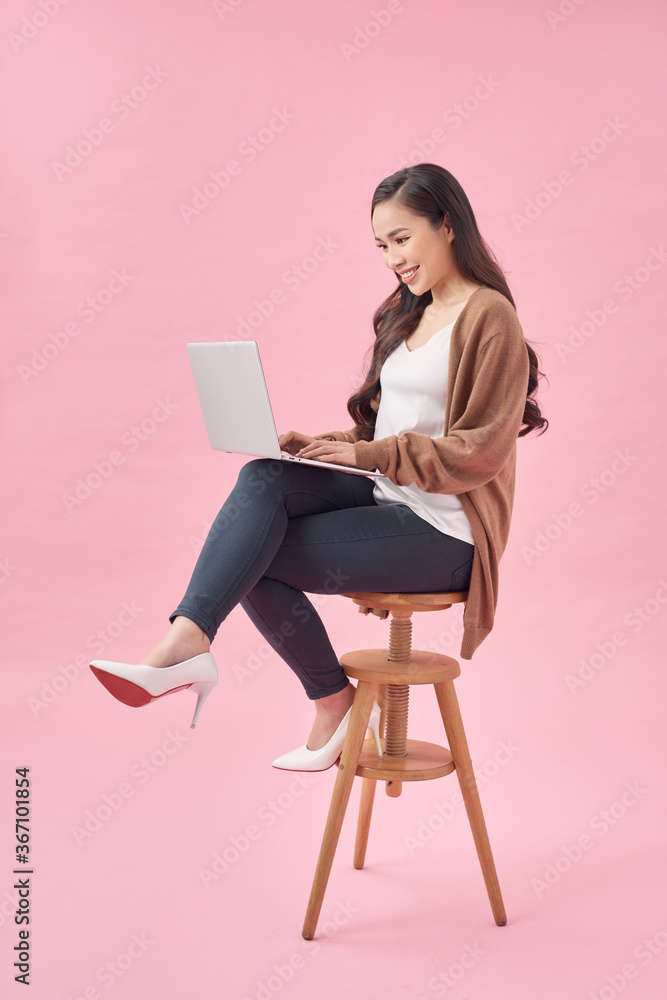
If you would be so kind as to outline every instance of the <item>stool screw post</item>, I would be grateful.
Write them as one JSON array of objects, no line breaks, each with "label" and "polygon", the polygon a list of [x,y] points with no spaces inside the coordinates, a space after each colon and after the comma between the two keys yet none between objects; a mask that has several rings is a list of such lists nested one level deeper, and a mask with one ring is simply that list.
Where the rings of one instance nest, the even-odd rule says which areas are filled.
[{"label": "stool screw post", "polygon": [[411,612],[407,615],[398,615],[393,611],[390,623],[389,650],[389,654],[388,659],[393,662],[405,662],[410,660],[411,648],[412,629]]},{"label": "stool screw post", "polygon": [[[403,757],[407,756],[407,725],[409,702],[409,684],[387,684],[386,689],[386,711],[384,756]],[[390,625],[388,660],[392,662],[409,662],[411,658],[411,647],[412,629],[411,612],[404,614],[398,614],[392,610]],[[398,797],[402,790],[402,781],[393,780],[386,783],[386,794],[391,797]]]}]

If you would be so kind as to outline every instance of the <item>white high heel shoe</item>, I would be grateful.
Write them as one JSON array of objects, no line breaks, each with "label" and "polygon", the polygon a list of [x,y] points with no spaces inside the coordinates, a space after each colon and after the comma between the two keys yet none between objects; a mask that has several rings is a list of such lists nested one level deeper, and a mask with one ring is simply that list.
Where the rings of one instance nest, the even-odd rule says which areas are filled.
[{"label": "white high heel shoe", "polygon": [[143,706],[160,697],[188,687],[198,695],[191,727],[194,728],[203,704],[218,680],[217,666],[211,652],[205,652],[165,668],[158,668],[145,664],[131,664],[102,660],[90,661],[90,668],[103,685],[117,700],[132,707]]},{"label": "white high heel shoe", "polygon": [[[282,769],[304,771],[317,771],[324,770],[332,766],[341,754],[351,714],[351,706],[330,739],[322,748],[315,750],[310,750],[306,744],[277,758],[273,763],[274,767]],[[382,757],[382,750],[379,735],[380,706],[374,701],[369,720],[368,727],[372,731],[378,755]]]}]

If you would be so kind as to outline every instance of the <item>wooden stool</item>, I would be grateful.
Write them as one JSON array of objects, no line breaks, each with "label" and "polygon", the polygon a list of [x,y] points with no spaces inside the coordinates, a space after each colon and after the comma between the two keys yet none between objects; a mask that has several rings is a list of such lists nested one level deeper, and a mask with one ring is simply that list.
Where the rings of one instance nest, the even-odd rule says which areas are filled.
[{"label": "wooden stool", "polygon": [[[459,662],[445,655],[411,649],[412,612],[442,610],[467,599],[467,592],[394,594],[354,593],[341,595],[352,599],[364,614],[373,613],[385,619],[391,612],[389,649],[365,649],[342,654],[339,661],[346,675],[358,681],[347,733],[341,757],[302,933],[305,939],[313,939],[355,774],[363,778],[353,866],[363,868],[377,780],[385,780],[387,795],[394,797],[400,796],[403,782],[436,778],[456,770],[494,918],[498,925],[506,924],[506,916],[453,681],[460,673]],[[433,684],[450,749],[407,738],[409,687],[413,684]],[[380,731],[383,756],[378,758],[373,739],[364,741],[374,699],[381,705]]]}]

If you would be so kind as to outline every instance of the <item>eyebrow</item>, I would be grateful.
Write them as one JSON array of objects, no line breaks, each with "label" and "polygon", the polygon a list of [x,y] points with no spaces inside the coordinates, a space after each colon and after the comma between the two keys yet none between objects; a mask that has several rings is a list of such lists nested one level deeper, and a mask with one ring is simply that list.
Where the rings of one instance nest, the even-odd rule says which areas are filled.
[{"label": "eyebrow", "polygon": [[[407,231],[407,227],[397,227],[388,233],[388,237],[391,237],[402,231]],[[381,242],[381,237],[375,237],[376,241]]]}]

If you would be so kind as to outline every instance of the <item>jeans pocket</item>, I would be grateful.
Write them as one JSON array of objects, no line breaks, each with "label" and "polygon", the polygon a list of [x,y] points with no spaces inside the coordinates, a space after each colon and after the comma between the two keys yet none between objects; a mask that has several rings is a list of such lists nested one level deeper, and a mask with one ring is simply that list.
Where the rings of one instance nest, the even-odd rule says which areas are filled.
[{"label": "jeans pocket", "polygon": [[452,592],[467,590],[470,584],[471,574],[474,556],[471,556],[467,562],[452,573]]}]

